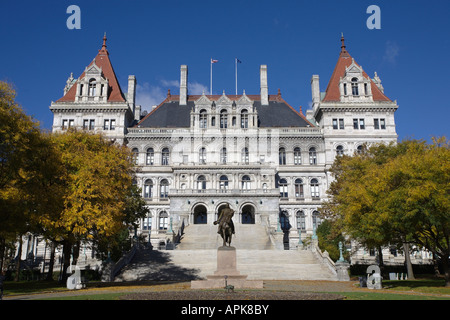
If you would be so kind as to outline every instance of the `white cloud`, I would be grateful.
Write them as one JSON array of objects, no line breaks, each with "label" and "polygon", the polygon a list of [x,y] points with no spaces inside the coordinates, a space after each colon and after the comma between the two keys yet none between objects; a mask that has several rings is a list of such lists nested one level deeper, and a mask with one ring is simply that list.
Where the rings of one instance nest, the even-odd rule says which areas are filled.
[{"label": "white cloud", "polygon": [[390,63],[395,64],[398,56],[399,56],[399,53],[400,49],[397,43],[396,42],[388,41],[386,43],[385,55],[384,53],[383,59],[384,61],[388,61]]},{"label": "white cloud", "polygon": [[[145,81],[142,85],[137,83],[136,90],[136,104],[142,106],[142,110],[150,111],[154,105],[158,105],[166,98],[167,94],[167,90],[170,89],[172,94],[179,94],[179,80],[161,80],[159,86],[154,86]],[[189,94],[194,95],[201,95],[204,91],[206,94],[208,87],[204,85],[197,82],[188,82],[188,90]]]},{"label": "white cloud", "polygon": [[141,85],[137,83],[136,90],[136,105],[141,105],[143,110],[151,111],[153,105],[158,105],[165,99],[166,95],[162,87],[156,86],[151,86],[149,83],[145,82]]},{"label": "white cloud", "polygon": [[197,82],[193,82],[188,84],[188,93],[194,95],[200,95],[204,93],[206,94],[208,91],[208,87],[204,85]]}]

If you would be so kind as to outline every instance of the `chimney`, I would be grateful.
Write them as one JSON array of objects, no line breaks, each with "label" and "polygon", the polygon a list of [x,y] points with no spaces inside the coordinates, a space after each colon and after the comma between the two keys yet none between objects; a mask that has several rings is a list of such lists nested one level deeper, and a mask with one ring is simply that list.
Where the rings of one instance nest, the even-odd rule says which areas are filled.
[{"label": "chimney", "polygon": [[261,87],[260,91],[261,99],[261,105],[267,105],[269,104],[268,99],[268,89],[267,70],[267,65],[261,65],[260,68],[260,81]]},{"label": "chimney", "polygon": [[135,107],[134,118],[138,123],[141,119],[141,109],[142,109],[140,105],[138,105]]},{"label": "chimney", "polygon": [[179,104],[182,105],[187,105],[187,95],[188,87],[187,89],[188,81],[188,69],[187,65],[181,65],[180,72],[180,89]]},{"label": "chimney", "polygon": [[320,95],[319,76],[317,75],[313,75],[311,80],[311,84],[312,96],[313,109],[315,109],[318,104],[319,102],[320,104]]},{"label": "chimney", "polygon": [[136,79],[134,75],[129,75],[128,80],[128,86],[127,101],[130,107],[134,114],[135,110],[135,105],[136,85]]}]

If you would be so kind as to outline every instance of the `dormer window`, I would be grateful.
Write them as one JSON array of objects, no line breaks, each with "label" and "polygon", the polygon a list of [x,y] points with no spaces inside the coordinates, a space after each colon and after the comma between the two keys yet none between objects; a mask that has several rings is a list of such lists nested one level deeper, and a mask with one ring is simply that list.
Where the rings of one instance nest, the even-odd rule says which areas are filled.
[{"label": "dormer window", "polygon": [[88,95],[93,97],[94,96],[96,95],[96,80],[93,78],[89,80],[89,88]]},{"label": "dormer window", "polygon": [[207,111],[203,109],[203,110],[200,111],[199,122],[200,120],[200,128],[205,128],[203,129],[207,128]]},{"label": "dormer window", "polygon": [[248,127],[248,112],[245,108],[243,111],[242,109],[241,116],[241,128],[247,129]]},{"label": "dormer window", "polygon": [[225,109],[221,111],[220,116],[220,128],[222,129],[226,129],[227,127],[227,109],[226,111]]},{"label": "dormer window", "polygon": [[355,96],[359,96],[358,81],[358,79],[356,78],[352,78],[351,82],[352,90],[352,95]]}]

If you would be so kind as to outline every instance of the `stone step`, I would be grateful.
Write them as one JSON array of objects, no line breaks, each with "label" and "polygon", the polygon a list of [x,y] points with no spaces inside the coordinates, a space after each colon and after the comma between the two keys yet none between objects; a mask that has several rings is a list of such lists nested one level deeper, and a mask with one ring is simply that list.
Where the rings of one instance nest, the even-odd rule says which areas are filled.
[{"label": "stone step", "polygon": [[[208,275],[212,275],[217,268],[217,249],[197,249],[195,250],[179,250],[159,251],[145,250],[138,252],[132,262],[116,277],[116,281],[159,280],[188,280],[205,279]],[[310,251],[260,250],[237,249],[237,268],[240,273],[248,276],[248,280],[336,280],[336,276],[325,266],[320,263]]]},{"label": "stone step", "polygon": [[[222,245],[223,241],[221,237],[217,232],[217,226],[211,225],[189,225],[184,229],[184,233],[177,247],[177,250],[208,249],[215,249]],[[233,235],[231,244],[238,249],[268,250],[275,249],[268,234],[264,226],[256,224],[249,224],[249,225],[237,223],[235,226],[235,235]]]}]

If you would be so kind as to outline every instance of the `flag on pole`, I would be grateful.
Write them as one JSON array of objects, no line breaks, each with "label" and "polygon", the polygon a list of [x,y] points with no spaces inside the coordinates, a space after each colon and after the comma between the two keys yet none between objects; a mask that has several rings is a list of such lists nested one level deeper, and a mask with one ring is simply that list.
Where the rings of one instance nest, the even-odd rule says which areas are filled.
[{"label": "flag on pole", "polygon": [[236,89],[235,93],[237,96],[237,65],[238,63],[242,63],[242,61],[241,61],[237,58],[235,58],[235,79]]},{"label": "flag on pole", "polygon": [[218,60],[215,60],[211,58],[211,63],[210,78],[210,95],[212,95],[212,83],[213,79],[212,74],[212,66],[213,64],[218,62]]}]

